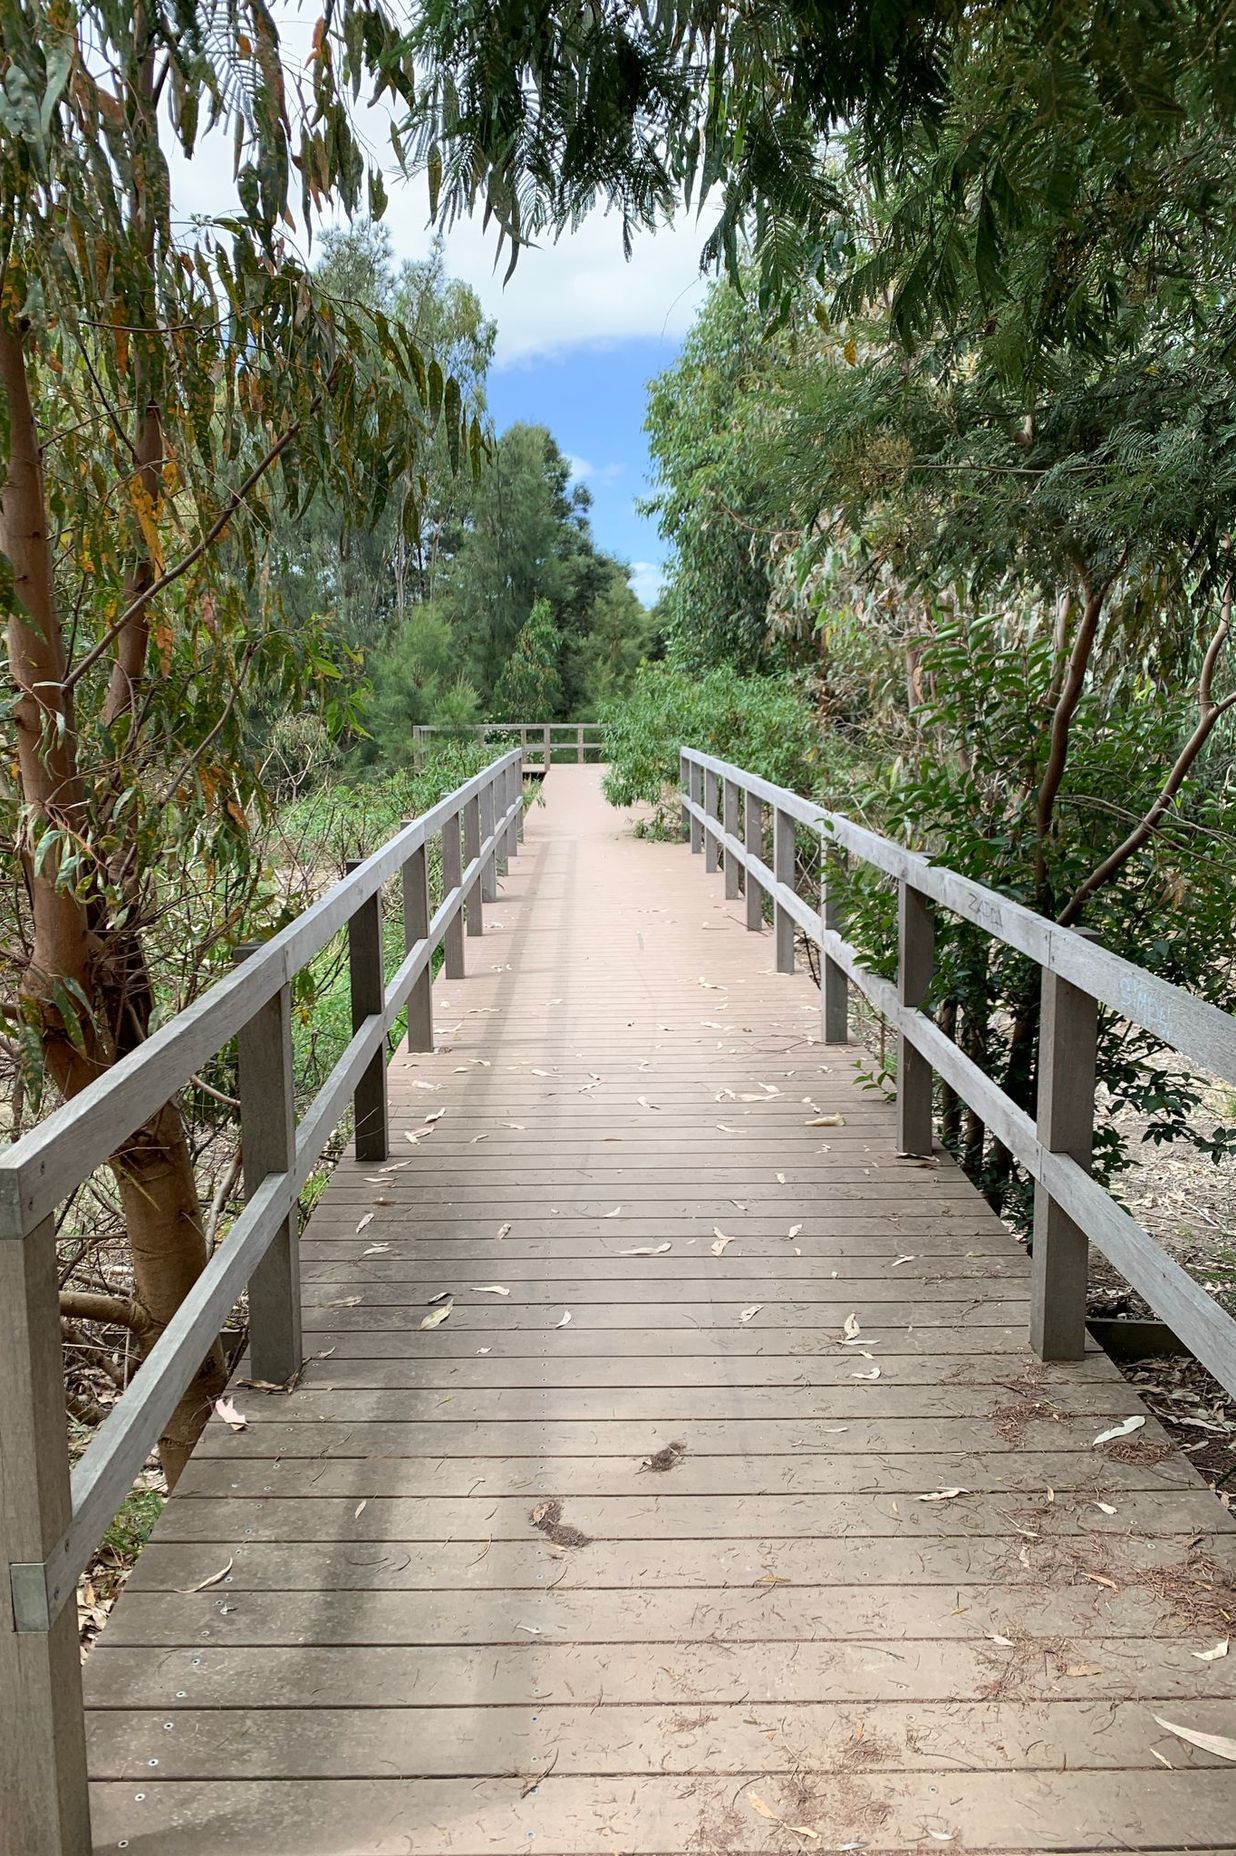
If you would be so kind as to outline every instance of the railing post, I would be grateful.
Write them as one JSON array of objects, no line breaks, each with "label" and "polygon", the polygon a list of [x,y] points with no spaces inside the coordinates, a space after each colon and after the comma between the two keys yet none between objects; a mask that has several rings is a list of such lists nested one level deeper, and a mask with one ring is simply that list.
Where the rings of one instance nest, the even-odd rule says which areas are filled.
[{"label": "railing post", "polygon": [[503,818],[509,805],[507,769],[503,768],[494,774],[490,787],[491,813],[491,827],[496,834],[494,865],[497,876],[504,877],[509,873],[509,829],[504,823],[499,830],[499,820]]},{"label": "railing post", "polygon": [[[463,852],[465,867],[478,859],[481,837],[479,801],[475,795],[465,802],[463,810]],[[466,931],[468,936],[479,936],[483,934],[482,878],[479,870],[466,897]]]},{"label": "railing post", "polygon": [[[778,883],[794,889],[796,877],[796,844],[793,818],[775,806],[773,836],[773,874]],[[774,924],[776,971],[784,973],[794,973],[795,921],[778,897],[774,894]]]},{"label": "railing post", "polygon": [[[290,987],[285,984],[241,1028],[237,1037],[237,1067],[244,1191],[250,1198],[267,1175],[288,1172],[295,1160],[295,1101]],[[250,1277],[249,1292],[251,1373],[254,1378],[282,1385],[298,1373],[303,1363],[301,1286],[297,1211],[293,1207]],[[236,949],[235,960],[242,961],[257,949],[253,943]]]},{"label": "railing post", "polygon": [[25,1235],[0,1233],[0,1362],[4,1371],[3,1438],[0,1459],[0,1722],[0,1849],[22,1856],[90,1856],[91,1845],[78,1625],[74,1591],[66,1592],[55,1616],[42,1567],[68,1530],[71,1513],[54,1219],[48,1218]]},{"label": "railing post", "polygon": [[552,758],[551,733],[551,726],[548,722],[543,727],[543,747],[544,765],[547,773],[550,767]]},{"label": "railing post", "polygon": [[[898,1000],[903,1007],[918,1008],[925,1002],[931,981],[934,955],[934,917],[928,900],[903,878],[899,882],[899,925]],[[929,1064],[903,1031],[898,1034],[897,1135],[899,1152],[929,1156],[932,1150],[933,1134],[932,1109],[933,1075]]]},{"label": "railing post", "polygon": [[[522,801],[521,763],[517,759],[508,766],[506,778],[506,797],[508,810],[518,801]],[[522,836],[522,802],[508,826],[508,853],[513,859],[518,853],[519,843]]]},{"label": "railing post", "polygon": [[[703,771],[697,763],[691,762],[689,766],[689,791],[691,799],[696,806],[703,806],[704,788]],[[689,838],[691,853],[698,854],[703,850],[705,833],[701,822],[697,817],[691,816]]]},{"label": "railing post", "polygon": [[[356,909],[348,921],[348,941],[352,1030],[357,1032],[368,1017],[383,1013],[385,997],[380,890],[376,892]],[[386,1160],[389,1150],[385,1048],[383,1039],[363,1073],[354,1093],[355,1157],[364,1161]],[[349,873],[358,866],[359,860],[350,860],[346,866]]]},{"label": "railing post", "polygon": [[[842,1045],[848,1043],[848,980],[844,969],[821,948],[821,1020],[823,1041],[827,1044]],[[841,934],[842,918],[839,893],[846,866],[846,855],[834,845],[822,841],[821,890],[821,914],[823,929]]]},{"label": "railing post", "polygon": [[[442,866],[443,900],[460,887],[462,876],[460,817],[457,811],[442,827]],[[444,971],[446,979],[457,979],[465,977],[464,926],[461,905],[449,923],[444,934]]]},{"label": "railing post", "polygon": [[[728,836],[737,838],[738,833],[739,789],[737,783],[727,777],[723,783],[723,827]],[[740,864],[738,858],[727,848],[724,855],[725,896],[727,900],[736,900],[740,892]]]},{"label": "railing post", "polygon": [[[748,856],[763,860],[764,819],[764,805],[748,789],[744,794],[743,825],[743,844]],[[763,888],[749,867],[745,872],[744,879],[746,928],[752,932],[761,932],[763,927]]]},{"label": "railing post", "polygon": [[[1038,1073],[1037,1134],[1043,1148],[1067,1155],[1088,1171],[1092,1164],[1098,1011],[1096,999],[1046,968],[1042,974],[1041,1013]],[[1032,1254],[1030,1336],[1033,1349],[1044,1360],[1074,1360],[1084,1355],[1089,1253],[1088,1238],[1040,1183],[1035,1186]]]},{"label": "railing post", "polygon": [[[710,769],[705,769],[704,780],[704,807],[709,823],[719,820],[719,777]],[[705,873],[714,873],[719,867],[718,846],[714,835],[705,825],[704,832]]]},{"label": "railing post", "polygon": [[577,762],[582,765],[585,761],[584,742],[584,733],[582,725],[577,725],[576,733],[577,751]]},{"label": "railing post", "polygon": [[[493,835],[495,820],[494,791],[492,782],[487,779],[479,793],[479,830],[481,840],[487,842]],[[483,902],[497,902],[497,875],[495,854],[491,852],[484,859],[481,874],[481,894]]]},{"label": "railing post", "polygon": [[[405,955],[428,935],[430,915],[428,857],[426,844],[422,843],[408,858],[402,869],[402,894]],[[432,992],[432,958],[428,958],[423,971],[414,984],[408,999],[407,1014],[407,1047],[409,1051],[432,1051],[434,1047]]]},{"label": "railing post", "polygon": [[686,801],[690,794],[691,782],[691,767],[684,750],[680,750],[679,759],[679,791],[682,802],[680,806],[680,834],[683,842],[689,842],[691,834],[691,820]]}]

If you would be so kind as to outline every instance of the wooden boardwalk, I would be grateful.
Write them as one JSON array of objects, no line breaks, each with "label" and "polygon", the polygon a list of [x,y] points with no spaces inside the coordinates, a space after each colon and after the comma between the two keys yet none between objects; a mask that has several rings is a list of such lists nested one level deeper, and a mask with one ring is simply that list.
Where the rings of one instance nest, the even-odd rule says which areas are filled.
[{"label": "wooden boardwalk", "polygon": [[[1028,1353],[1025,1258],[954,1167],[894,1157],[893,1113],[856,1083],[852,1056],[820,1045],[818,995],[806,976],[776,976],[769,951],[684,847],[642,843],[602,802],[595,768],[556,768],[462,981],[436,983],[437,1053],[393,1060],[391,1168],[341,1163],[302,1243],[309,1367],[290,1397],[237,1386],[246,1431],[212,1423],[86,1670],[97,1850],[145,1856],[642,1856],[774,1850],[1236,1851],[1236,1767],[1181,1743],[1154,1716],[1213,1733],[1236,1732],[1236,1656],[1198,1659],[1227,1633],[1220,1590],[1236,1563],[1230,1521],[1153,1419],[1119,1446],[1093,1440],[1143,1406],[1104,1356],[1044,1369]],[[420,1326],[444,1291],[456,1298],[441,1326]]]}]

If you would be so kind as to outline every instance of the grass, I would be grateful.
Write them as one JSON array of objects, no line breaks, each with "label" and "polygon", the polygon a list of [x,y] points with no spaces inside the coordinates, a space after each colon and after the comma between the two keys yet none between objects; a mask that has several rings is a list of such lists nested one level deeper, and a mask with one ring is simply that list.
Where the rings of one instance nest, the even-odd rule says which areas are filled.
[{"label": "grass", "polygon": [[128,1495],[104,1536],[102,1548],[109,1549],[126,1562],[132,1561],[146,1543],[163,1509],[165,1498],[159,1491],[147,1488],[134,1488]]}]

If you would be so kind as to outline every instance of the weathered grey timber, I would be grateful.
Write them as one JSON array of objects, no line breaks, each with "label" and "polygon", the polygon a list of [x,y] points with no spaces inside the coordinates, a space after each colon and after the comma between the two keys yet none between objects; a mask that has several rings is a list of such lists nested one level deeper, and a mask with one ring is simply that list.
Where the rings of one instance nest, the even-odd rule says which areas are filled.
[{"label": "weathered grey timber", "polygon": [[[682,800],[691,833],[700,835],[707,856],[737,861],[773,899],[777,970],[792,971],[794,926],[821,950],[826,989],[822,1007],[827,1042],[844,1031],[843,982],[848,977],[898,1032],[900,1078],[898,1147],[905,1152],[930,1147],[933,1073],[958,1094],[1025,1167],[1036,1183],[1036,1230],[1044,1239],[1033,1287],[1031,1333],[1043,1358],[1076,1358],[1082,1348],[1086,1244],[1093,1243],[1223,1384],[1236,1392],[1236,1323],[1090,1175],[1097,1006],[1105,1005],[1226,1081],[1236,1083],[1236,1018],[1107,951],[1086,932],[1060,927],[1024,907],[844,818],[712,756],[684,747],[682,757],[688,784]],[[1037,962],[1043,971],[1045,1009],[1038,1071],[1044,1080],[1037,1125],[939,1029],[921,1007],[930,975],[930,902],[958,914]],[[840,934],[826,890],[818,911],[797,894],[791,841],[794,822],[819,834],[824,862],[846,853],[871,864],[895,882],[899,891],[899,981],[896,987],[868,970]],[[719,812],[716,796],[723,782],[773,810],[773,870],[763,862],[763,844],[739,839]],[[704,774],[702,803],[695,786]]]},{"label": "weathered grey timber", "polygon": [[[386,1040],[407,999],[419,997],[416,1036],[433,1040],[428,990],[434,953],[459,917],[466,893],[478,891],[500,841],[508,843],[523,802],[518,752],[505,754],[362,862],[303,915],[264,946],[244,950],[232,973],[92,1087],[0,1154],[0,1555],[6,1599],[0,1611],[0,1849],[22,1856],[85,1856],[90,1847],[74,1597],[76,1579],[126,1496],[178,1401],[242,1293],[248,1288],[253,1372],[271,1382],[289,1381],[303,1364],[297,1197],[350,1103],[355,1106],[357,1152],[374,1163],[387,1152]],[[231,1039],[236,1037],[246,1208],[70,1475],[65,1431],[53,1211],[141,1123]],[[296,1125],[291,1064],[290,981],[343,928],[348,935],[353,1037],[324,1086]],[[478,818],[483,806],[488,828],[428,919],[426,842],[440,831],[446,852],[463,810]],[[410,910],[405,926],[405,958],[388,983],[382,966],[381,888],[398,875]]]},{"label": "weathered grey timber", "polygon": [[[142,1848],[184,1856],[508,1856],[525,1851],[651,1856],[818,1849],[1110,1852],[1236,1849],[1236,1771],[1155,1723],[1230,1733],[1236,1662],[1198,1659],[1221,1635],[1212,1580],[1236,1569],[1233,1523],[1103,1353],[1040,1365],[1027,1344],[1032,1276],[1025,1254],[950,1161],[899,1157],[895,1111],[855,1086],[852,1048],[821,1042],[820,997],[806,973],[777,974],[775,934],[752,940],[748,904],[707,885],[686,849],[635,839],[601,800],[592,768],[555,767],[471,973],[433,985],[440,1048],[392,1058],[390,1162],[341,1161],[301,1241],[307,1369],[290,1395],[236,1385],[246,1431],[211,1423],[85,1670],[98,1856]],[[1013,1131],[1080,1168],[1063,1097]],[[921,1037],[922,936],[883,997]],[[741,818],[748,898],[776,880],[751,838],[755,809]],[[1094,1447],[1097,1435],[1131,1415],[1146,1417],[1139,1449]],[[689,830],[702,810],[703,770],[688,767]],[[790,923],[820,919],[813,902],[781,896]],[[454,1300],[441,1326],[420,1325],[442,1293]]]}]

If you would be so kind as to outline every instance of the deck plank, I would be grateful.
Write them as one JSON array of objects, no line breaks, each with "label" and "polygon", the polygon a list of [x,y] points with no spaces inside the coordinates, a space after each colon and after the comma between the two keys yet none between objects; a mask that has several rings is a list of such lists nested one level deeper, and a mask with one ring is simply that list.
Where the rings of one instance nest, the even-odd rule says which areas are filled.
[{"label": "deck plank", "polygon": [[[956,1167],[897,1158],[891,1108],[856,1084],[853,1057],[819,1044],[819,999],[806,976],[772,973],[770,936],[755,937],[683,847],[638,841],[600,799],[595,769],[555,768],[463,979],[434,986],[439,1050],[392,1061],[390,1162],[341,1161],[302,1241],[308,1365],[291,1395],[236,1383],[246,1431],[211,1423],[86,1670],[97,1851],[207,1856],[614,1856],[848,1847],[1029,1852],[1236,1850],[1236,1771],[1158,1727],[1154,1716],[1230,1734],[1236,1700],[1236,1658],[1198,1659],[1226,1630],[1224,1589],[1236,1573],[1234,1524],[1150,1414],[1131,1447],[1095,1447],[1098,1431],[1145,1408],[1104,1355],[1044,1368],[1027,1352],[1027,1260]],[[533,1518],[553,1501],[582,1544],[556,1544]],[[420,1329],[431,1295],[456,1295],[442,1327]]]}]

